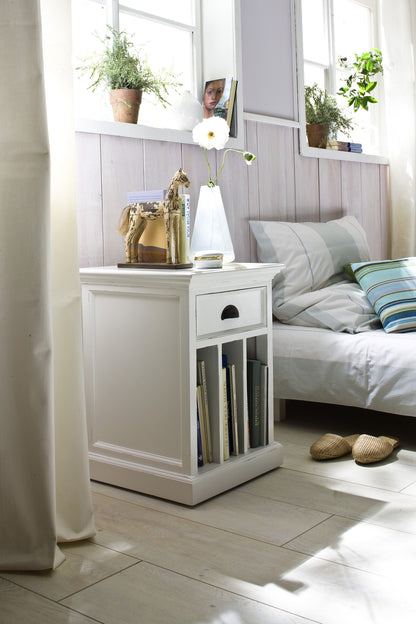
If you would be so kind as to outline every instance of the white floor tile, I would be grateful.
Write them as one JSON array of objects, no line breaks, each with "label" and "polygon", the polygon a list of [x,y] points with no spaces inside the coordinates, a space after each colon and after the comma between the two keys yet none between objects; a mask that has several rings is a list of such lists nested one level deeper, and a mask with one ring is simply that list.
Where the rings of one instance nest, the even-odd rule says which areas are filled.
[{"label": "white floor tile", "polygon": [[[61,549],[66,557],[65,561],[56,569],[39,573],[0,573],[3,577],[19,585],[49,598],[57,601],[125,568],[136,563],[136,559],[89,542],[89,541],[60,544]],[[0,614],[0,624],[2,624]]]},{"label": "white floor tile", "polygon": [[410,535],[406,533],[340,517],[334,516],[288,543],[286,547],[295,551],[372,573],[389,580],[396,587],[402,592],[407,592],[411,597],[414,587],[414,567],[416,559],[416,535]]},{"label": "white floor tile", "polygon": [[95,621],[84,615],[75,612],[65,607],[24,589],[4,579],[0,578],[0,624],[94,624]]},{"label": "white floor tile", "polygon": [[140,563],[64,601],[65,604],[106,624],[265,624],[305,624],[304,620],[280,610],[272,608],[233,593],[223,591],[206,584],[145,563]]},{"label": "white floor tile", "polygon": [[254,496],[248,493],[241,492],[238,488],[200,504],[193,508],[169,503],[150,497],[137,496],[132,492],[115,489],[94,488],[98,492],[108,492],[122,500],[174,515],[183,518],[252,538],[278,545],[283,543],[326,518],[328,514],[318,511],[310,510],[290,504]]},{"label": "white floor tile", "polygon": [[322,461],[316,461],[312,459],[307,448],[295,445],[285,445],[283,467],[307,473],[369,486],[392,491],[399,492],[415,482],[415,467],[408,463],[400,462],[397,456],[397,451],[393,451],[392,455],[382,462],[365,465],[358,465],[350,455],[335,459]]},{"label": "white floor tile", "polygon": [[416,506],[415,499],[410,494],[416,495],[416,486],[410,486],[400,493],[332,478],[281,468],[277,471],[271,472],[241,486],[240,490],[250,492],[254,495],[267,497],[301,506],[306,508],[319,510],[329,514],[336,514],[349,518],[358,519],[381,526],[406,532],[416,534]]}]

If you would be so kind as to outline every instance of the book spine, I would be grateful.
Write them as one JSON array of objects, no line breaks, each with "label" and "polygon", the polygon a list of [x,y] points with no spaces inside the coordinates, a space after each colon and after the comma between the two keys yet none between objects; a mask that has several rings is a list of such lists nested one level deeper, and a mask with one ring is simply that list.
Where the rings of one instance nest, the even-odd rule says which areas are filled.
[{"label": "book spine", "polygon": [[180,194],[181,204],[180,234],[180,246],[179,261],[182,263],[188,263],[190,260],[190,194]]},{"label": "book spine", "polygon": [[205,421],[205,413],[203,400],[202,393],[202,388],[199,384],[197,387],[197,396],[198,408],[200,427],[200,431],[202,451],[202,456],[203,464],[207,463],[208,456],[207,447],[207,441]]},{"label": "book spine", "polygon": [[250,446],[253,448],[260,446],[260,381],[261,377],[260,370],[260,361],[256,360],[247,360],[248,374],[247,376],[249,381],[248,390],[249,427],[250,435]]},{"label": "book spine", "polygon": [[232,425],[231,402],[231,387],[230,372],[230,368],[228,364],[225,366],[226,372],[226,382],[227,404],[227,415],[228,429],[229,449],[229,453],[233,454],[234,447],[233,430]]},{"label": "book spine", "polygon": [[229,436],[228,413],[227,388],[227,369],[223,365],[222,369],[223,401],[223,459],[227,461],[230,457],[229,446]]},{"label": "book spine", "polygon": [[238,420],[237,403],[236,381],[235,364],[230,364],[229,368],[231,404],[231,412],[232,434],[233,443],[232,454],[237,456],[239,453]]},{"label": "book spine", "polygon": [[268,414],[268,368],[265,364],[261,364],[260,371],[261,369],[260,382],[260,445],[267,445]]},{"label": "book spine", "polygon": [[208,400],[208,388],[206,371],[205,360],[199,360],[197,368],[198,382],[201,386],[202,390],[202,399],[204,408],[205,428],[207,444],[207,461],[212,463],[213,459],[212,442],[210,416]]},{"label": "book spine", "polygon": [[231,84],[229,101],[228,105],[227,120],[227,124],[231,127],[233,117],[234,109],[235,98],[237,85],[237,81],[234,79],[232,79],[232,84]]},{"label": "book spine", "polygon": [[204,466],[203,465],[202,443],[201,435],[200,424],[200,419],[198,401],[197,399],[197,457],[198,467]]}]

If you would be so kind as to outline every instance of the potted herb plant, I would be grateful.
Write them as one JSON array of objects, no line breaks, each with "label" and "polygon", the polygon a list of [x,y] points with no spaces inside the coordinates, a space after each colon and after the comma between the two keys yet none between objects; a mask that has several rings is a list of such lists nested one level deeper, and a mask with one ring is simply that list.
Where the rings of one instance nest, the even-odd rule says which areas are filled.
[{"label": "potted herb plant", "polygon": [[340,129],[347,134],[353,129],[352,120],[344,115],[335,98],[324,89],[323,91],[315,82],[312,86],[305,86],[305,106],[306,128],[309,146],[314,147],[326,148],[327,144],[328,138],[336,138],[337,133]]},{"label": "potted herb plant", "polygon": [[107,33],[103,39],[97,35],[104,47],[102,51],[83,60],[81,65],[77,68],[81,73],[89,75],[91,80],[89,87],[94,91],[100,86],[110,91],[110,97],[115,121],[137,123],[139,109],[143,93],[152,93],[163,106],[167,105],[168,87],[176,89],[180,86],[175,75],[166,71],[155,73],[151,70],[146,60],[141,57],[141,50],[136,50],[124,31],[118,31],[107,24]]},{"label": "potted herb plant", "polygon": [[340,88],[338,94],[343,96],[348,99],[348,105],[353,107],[356,113],[360,108],[368,111],[368,103],[378,103],[373,94],[378,82],[372,78],[379,73],[383,74],[383,59],[381,51],[375,48],[370,51],[359,55],[355,53],[355,62],[349,64],[347,58],[343,57],[339,59],[339,65],[343,68],[353,72],[345,80],[346,86]]}]

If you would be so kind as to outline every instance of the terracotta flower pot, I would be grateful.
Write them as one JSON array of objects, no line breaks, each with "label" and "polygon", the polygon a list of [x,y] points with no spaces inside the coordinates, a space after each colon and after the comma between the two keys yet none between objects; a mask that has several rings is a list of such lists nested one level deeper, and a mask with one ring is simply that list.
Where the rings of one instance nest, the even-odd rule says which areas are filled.
[{"label": "terracotta flower pot", "polygon": [[309,147],[316,147],[326,149],[327,145],[328,135],[328,128],[326,125],[316,124],[307,124],[306,129]]},{"label": "terracotta flower pot", "polygon": [[110,92],[110,100],[113,110],[114,120],[116,121],[136,124],[138,119],[139,110],[142,98],[142,91],[134,89],[117,89]]}]

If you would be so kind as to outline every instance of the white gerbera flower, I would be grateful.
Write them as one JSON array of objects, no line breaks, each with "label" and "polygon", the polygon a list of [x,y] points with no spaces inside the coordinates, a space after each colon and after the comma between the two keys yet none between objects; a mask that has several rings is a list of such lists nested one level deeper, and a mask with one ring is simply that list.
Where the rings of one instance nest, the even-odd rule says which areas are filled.
[{"label": "white gerbera flower", "polygon": [[193,141],[204,149],[204,155],[208,166],[209,178],[207,184],[210,187],[214,187],[223,170],[227,153],[231,151],[242,155],[247,165],[251,165],[257,157],[252,153],[231,148],[225,149],[223,160],[219,172],[216,177],[212,179],[211,169],[207,154],[207,150],[214,148],[219,150],[224,148],[229,138],[229,127],[226,121],[219,117],[211,117],[204,120],[196,125],[193,130]]},{"label": "white gerbera flower", "polygon": [[219,117],[214,117],[205,119],[194,127],[193,132],[193,140],[202,147],[208,150],[214,148],[219,150],[224,148],[229,138],[229,127],[226,121]]}]

